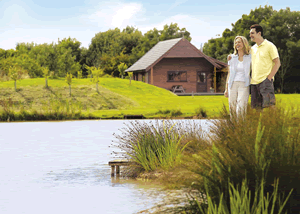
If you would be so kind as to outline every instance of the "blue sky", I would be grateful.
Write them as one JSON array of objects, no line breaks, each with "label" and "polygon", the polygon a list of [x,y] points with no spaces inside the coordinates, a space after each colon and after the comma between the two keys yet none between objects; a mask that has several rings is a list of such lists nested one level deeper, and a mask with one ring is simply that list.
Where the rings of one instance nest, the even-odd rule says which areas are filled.
[{"label": "blue sky", "polygon": [[161,30],[165,24],[178,23],[179,27],[185,27],[191,34],[192,40],[192,44],[198,48],[210,39],[221,33],[227,28],[231,29],[231,23],[235,23],[244,14],[249,14],[251,10],[267,4],[273,6],[273,9],[278,10],[290,7],[292,11],[299,11],[300,7],[296,0],[274,1],[260,1],[256,0],[248,1],[236,1],[229,3],[234,1],[215,0],[216,1],[175,0],[171,1],[167,0],[138,1],[124,0],[97,1],[93,0],[72,0],[74,1],[58,0],[0,0],[0,48],[5,49],[14,49],[17,42],[33,42],[38,44],[45,43],[57,42],[58,38],[62,39],[67,37],[76,38],[84,47],[88,47],[92,39],[96,33],[106,31],[117,27],[121,29],[125,28],[127,25],[134,26],[144,33],[154,28]]}]

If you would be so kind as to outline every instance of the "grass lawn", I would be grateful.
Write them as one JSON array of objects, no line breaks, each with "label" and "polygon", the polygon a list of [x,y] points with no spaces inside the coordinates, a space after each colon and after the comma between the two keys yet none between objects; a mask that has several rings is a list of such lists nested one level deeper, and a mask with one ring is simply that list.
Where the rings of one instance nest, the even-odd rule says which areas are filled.
[{"label": "grass lawn", "polygon": [[[209,118],[214,118],[218,116],[218,113],[224,103],[228,107],[228,99],[223,96],[177,96],[169,91],[158,87],[141,82],[132,80],[130,85],[128,79],[112,78],[100,78],[99,91],[97,93],[95,84],[88,79],[73,79],[72,86],[72,94],[70,98],[69,93],[69,88],[64,79],[48,79],[49,89],[45,89],[45,82],[44,78],[36,78],[34,79],[25,79],[17,82],[17,92],[14,91],[14,81],[0,82],[0,100],[11,98],[14,104],[16,110],[22,108],[26,110],[33,109],[40,111],[50,107],[55,102],[62,102],[66,100],[71,101],[82,108],[83,114],[88,113],[100,118],[117,117],[128,114],[141,114],[148,118],[169,116],[157,112],[159,111],[170,110],[180,110],[182,113],[181,117],[190,117],[195,115],[195,109],[201,107],[205,109]],[[276,94],[277,101],[290,106],[291,104],[300,106],[300,94]],[[4,107],[0,105],[0,110]]]}]

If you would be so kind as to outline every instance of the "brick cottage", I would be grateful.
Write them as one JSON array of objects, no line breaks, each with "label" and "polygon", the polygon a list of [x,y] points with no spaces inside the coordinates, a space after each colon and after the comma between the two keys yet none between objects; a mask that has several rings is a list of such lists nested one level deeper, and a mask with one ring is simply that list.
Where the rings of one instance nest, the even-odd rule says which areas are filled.
[{"label": "brick cottage", "polygon": [[159,42],[135,63],[125,71],[128,72],[133,72],[133,79],[157,86],[168,90],[172,90],[179,86],[184,89],[185,93],[196,93],[223,92],[224,89],[221,86],[221,80],[222,78],[224,83],[225,72],[227,72],[227,64],[205,55],[187,40],[183,38],[173,39]]}]

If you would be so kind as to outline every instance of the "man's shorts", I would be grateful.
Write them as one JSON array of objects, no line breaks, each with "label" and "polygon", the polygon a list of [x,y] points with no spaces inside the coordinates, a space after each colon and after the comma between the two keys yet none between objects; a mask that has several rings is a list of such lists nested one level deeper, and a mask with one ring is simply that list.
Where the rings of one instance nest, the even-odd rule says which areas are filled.
[{"label": "man's shorts", "polygon": [[254,108],[265,108],[270,106],[275,105],[275,96],[273,82],[273,78],[271,81],[267,78],[262,82],[260,83],[255,85],[251,85],[251,107]]}]

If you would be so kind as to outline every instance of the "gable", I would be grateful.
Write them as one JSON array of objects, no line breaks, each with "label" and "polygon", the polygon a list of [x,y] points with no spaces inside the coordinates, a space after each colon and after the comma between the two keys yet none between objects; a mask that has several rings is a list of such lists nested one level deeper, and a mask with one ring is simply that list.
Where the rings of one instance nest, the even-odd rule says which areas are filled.
[{"label": "gable", "polygon": [[183,39],[179,41],[169,52],[164,55],[165,58],[174,58],[178,57],[182,58],[189,57],[204,57],[199,50],[196,49],[188,40],[184,39]]}]

